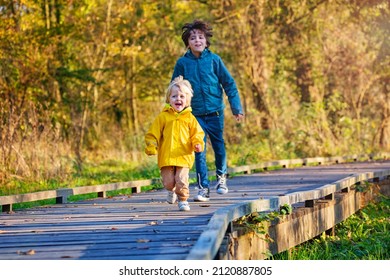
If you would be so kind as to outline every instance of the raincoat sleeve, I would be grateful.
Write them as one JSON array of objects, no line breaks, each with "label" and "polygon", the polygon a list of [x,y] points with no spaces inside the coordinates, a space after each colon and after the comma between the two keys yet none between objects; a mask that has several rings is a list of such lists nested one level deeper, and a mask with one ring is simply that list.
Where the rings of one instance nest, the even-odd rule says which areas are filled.
[{"label": "raincoat sleeve", "polygon": [[161,138],[162,119],[159,115],[154,121],[145,136],[145,153],[148,155],[156,155],[158,151],[158,148],[159,142]]},{"label": "raincoat sleeve", "polygon": [[192,147],[195,151],[195,145],[200,144],[201,146],[201,151],[205,150],[204,149],[204,137],[205,135],[203,130],[194,116],[192,116],[191,126],[190,131],[192,146]]}]

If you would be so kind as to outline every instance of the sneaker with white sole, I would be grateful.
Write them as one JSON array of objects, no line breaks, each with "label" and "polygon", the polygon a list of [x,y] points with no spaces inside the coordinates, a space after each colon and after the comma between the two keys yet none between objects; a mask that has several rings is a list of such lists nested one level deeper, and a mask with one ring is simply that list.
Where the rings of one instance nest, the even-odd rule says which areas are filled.
[{"label": "sneaker with white sole", "polygon": [[167,197],[166,200],[169,204],[172,204],[176,202],[177,197],[176,193],[172,191],[168,191]]},{"label": "sneaker with white sole", "polygon": [[190,211],[190,207],[188,202],[186,201],[179,201],[178,206],[180,211]]},{"label": "sneaker with white sole", "polygon": [[223,175],[217,175],[217,184],[215,185],[216,191],[219,194],[224,194],[228,193],[228,188],[226,183],[227,179],[226,178],[226,174],[221,174]]},{"label": "sneaker with white sole", "polygon": [[194,200],[195,201],[205,202],[210,200],[209,195],[209,188],[205,187],[200,187],[198,191],[198,193],[199,194],[195,195]]}]

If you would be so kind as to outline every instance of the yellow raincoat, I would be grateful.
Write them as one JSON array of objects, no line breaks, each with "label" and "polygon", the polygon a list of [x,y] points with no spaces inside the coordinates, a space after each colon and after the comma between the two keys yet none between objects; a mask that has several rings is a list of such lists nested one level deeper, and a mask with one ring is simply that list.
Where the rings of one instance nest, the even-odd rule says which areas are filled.
[{"label": "yellow raincoat", "polygon": [[152,124],[145,136],[145,153],[148,155],[158,155],[158,165],[160,169],[165,166],[192,167],[195,159],[194,152],[196,144],[200,144],[204,151],[204,138],[205,134],[196,119],[192,114],[191,106],[178,113],[168,104],[166,104],[162,112],[157,117]]}]

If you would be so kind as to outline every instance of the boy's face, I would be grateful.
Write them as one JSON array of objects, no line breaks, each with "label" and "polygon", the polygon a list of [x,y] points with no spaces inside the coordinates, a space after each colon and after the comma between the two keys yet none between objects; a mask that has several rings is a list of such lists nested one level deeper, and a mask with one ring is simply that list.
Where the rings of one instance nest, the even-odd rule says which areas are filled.
[{"label": "boy's face", "polygon": [[199,57],[202,52],[203,52],[207,45],[206,37],[204,33],[201,30],[195,29],[192,32],[191,30],[190,36],[188,40],[188,45],[192,52],[195,56]]},{"label": "boy's face", "polygon": [[171,106],[175,111],[180,112],[184,109],[185,109],[187,102],[187,96],[186,94],[181,92],[179,88],[176,86],[175,85],[172,89],[169,99],[169,102]]}]

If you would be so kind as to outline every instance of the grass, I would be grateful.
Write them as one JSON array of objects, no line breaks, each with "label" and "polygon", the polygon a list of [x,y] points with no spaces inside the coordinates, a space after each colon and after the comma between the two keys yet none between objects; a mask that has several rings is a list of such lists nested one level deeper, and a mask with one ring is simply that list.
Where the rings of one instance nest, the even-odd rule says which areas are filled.
[{"label": "grass", "polygon": [[323,234],[317,238],[311,240],[282,253],[273,256],[272,259],[277,260],[390,260],[390,197],[382,197],[380,202],[376,204],[372,203],[356,213],[343,222],[337,225],[335,229],[335,236],[327,236]]},{"label": "grass", "polygon": [[[6,185],[0,188],[0,195],[11,195],[36,192],[38,191],[53,190],[61,188],[71,188],[81,186],[86,186],[138,180],[154,178],[158,178],[160,175],[156,164],[148,162],[138,165],[134,163],[115,161],[104,161],[98,163],[86,162],[81,172],[75,172],[66,178],[52,178],[48,180],[35,181],[31,181],[27,179],[15,178],[12,180],[8,181]],[[31,202],[17,203],[12,206],[13,210],[23,209],[45,205],[55,204],[55,199],[47,199]],[[71,202],[97,198],[97,193],[70,196],[67,201]],[[109,191],[105,194],[109,197],[117,195],[127,195],[131,194],[131,189],[125,189],[116,191]],[[159,185],[150,185],[152,186],[142,187],[142,191],[146,191],[157,188],[163,187]]]},{"label": "grass", "polygon": [[145,163],[141,165],[136,165],[132,163],[116,161],[105,161],[98,164],[94,163],[85,163],[83,170],[80,172],[75,172],[66,178],[52,178],[47,180],[33,181],[26,179],[18,178],[8,181],[6,185],[0,188],[0,195],[8,195],[28,193],[39,191],[59,189],[60,188],[71,188],[79,186],[84,186],[113,183],[118,182],[124,182],[145,179],[156,178],[160,177],[158,168],[155,164]]}]

